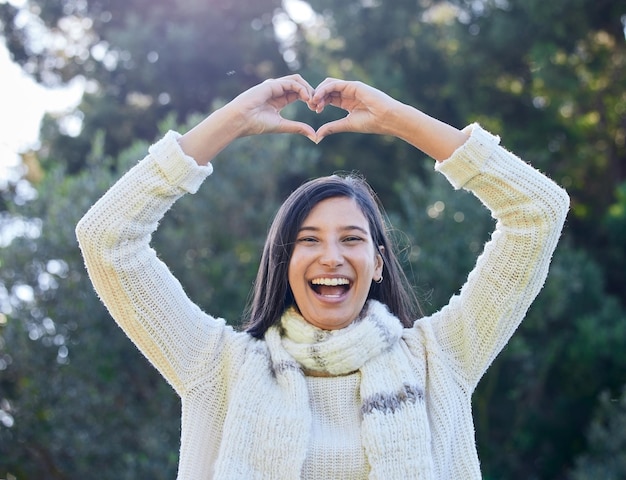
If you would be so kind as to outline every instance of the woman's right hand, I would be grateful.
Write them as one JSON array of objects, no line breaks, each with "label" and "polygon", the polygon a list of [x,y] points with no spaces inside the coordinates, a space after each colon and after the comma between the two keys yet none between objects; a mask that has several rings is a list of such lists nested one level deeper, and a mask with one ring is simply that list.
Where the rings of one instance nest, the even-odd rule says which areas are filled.
[{"label": "woman's right hand", "polygon": [[269,79],[245,91],[223,107],[217,110],[180,138],[179,142],[184,152],[202,165],[211,161],[220,151],[237,138],[267,133],[289,133],[303,135],[315,142],[317,137],[314,129],[306,123],[285,119],[280,113],[286,106],[299,100],[308,103],[314,92],[313,88],[298,73],[276,79]]},{"label": "woman's right hand", "polygon": [[232,111],[236,120],[235,125],[239,132],[239,136],[257,135],[267,133],[289,133],[303,135],[315,141],[315,131],[311,126],[305,123],[286,119],[281,116],[281,112],[286,106],[299,100],[307,104],[315,91],[306,80],[298,74],[288,76],[276,79],[269,79],[247,90],[231,101],[224,109]]}]

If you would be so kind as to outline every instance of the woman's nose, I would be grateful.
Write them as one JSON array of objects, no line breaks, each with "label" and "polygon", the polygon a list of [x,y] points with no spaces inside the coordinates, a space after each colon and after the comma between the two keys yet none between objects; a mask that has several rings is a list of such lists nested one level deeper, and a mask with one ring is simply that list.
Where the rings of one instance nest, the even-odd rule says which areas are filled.
[{"label": "woman's nose", "polygon": [[334,268],[343,264],[343,260],[344,261],[340,246],[334,243],[326,244],[320,256],[319,260],[321,264],[325,266]]}]

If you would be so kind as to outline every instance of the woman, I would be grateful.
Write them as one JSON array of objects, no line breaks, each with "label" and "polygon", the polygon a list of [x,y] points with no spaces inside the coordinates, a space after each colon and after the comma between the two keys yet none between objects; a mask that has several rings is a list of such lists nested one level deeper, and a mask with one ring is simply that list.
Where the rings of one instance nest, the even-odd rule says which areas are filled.
[{"label": "woman", "polygon": [[[130,171],[95,204],[77,226],[78,238],[93,285],[118,323],[179,394],[183,405],[179,479],[481,479],[471,409],[471,396],[481,376],[512,335],[542,285],[567,212],[568,195],[547,178],[498,145],[498,139],[474,124],[460,131],[359,82],[327,79],[314,89],[299,75],[270,80],[246,91],[181,137],[172,131],[149,149],[149,155]],[[195,192],[212,170],[211,159],[237,137],[266,133],[303,134],[315,142],[338,132],[386,134],[403,139],[437,160],[436,168],[456,187],[471,190],[491,211],[497,222],[496,230],[462,289],[439,313],[418,319],[372,194],[359,179],[330,177],[304,184],[283,204],[270,229],[257,279],[247,332],[237,332],[195,306],[148,244],[160,218],[181,195]],[[349,112],[345,118],[325,124],[316,132],[309,125],[280,117],[282,107],[299,100],[318,113],[330,104]]]}]

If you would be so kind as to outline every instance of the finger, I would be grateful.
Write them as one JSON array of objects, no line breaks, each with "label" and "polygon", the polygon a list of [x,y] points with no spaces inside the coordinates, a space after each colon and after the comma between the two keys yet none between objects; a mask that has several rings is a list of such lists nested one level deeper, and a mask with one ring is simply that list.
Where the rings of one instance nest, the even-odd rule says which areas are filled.
[{"label": "finger", "polygon": [[329,105],[344,109],[345,110],[343,103],[343,98],[341,94],[337,92],[333,91],[319,100],[313,100],[308,102],[307,104],[312,111],[313,109],[316,113],[320,113]]},{"label": "finger", "polygon": [[300,77],[291,76],[275,79],[269,79],[264,82],[267,88],[265,92],[266,97],[265,102],[277,101],[281,104],[286,105],[294,102],[300,100],[306,103],[309,101],[313,91],[312,87]]},{"label": "finger", "polygon": [[304,86],[306,91],[308,95],[307,101],[312,97],[314,93],[314,89],[309,83],[309,82],[304,79],[301,75],[297,74],[295,76],[298,83]]},{"label": "finger", "polygon": [[283,77],[283,78],[292,80],[304,86],[312,92],[314,89],[309,83],[308,81],[303,78],[300,74],[294,74]]},{"label": "finger", "polygon": [[308,138],[312,141],[317,143],[317,135],[314,129],[309,125],[305,123],[291,120],[283,119],[278,127],[274,133],[284,133],[297,134],[302,135]]},{"label": "finger", "polygon": [[328,77],[316,87],[312,96],[308,103],[309,108],[319,113],[328,105],[333,103],[329,99],[330,96],[334,96],[339,97],[349,82],[334,78]]},{"label": "finger", "polygon": [[309,101],[314,92],[313,87],[299,74],[294,74],[278,79],[281,81],[284,91],[291,91],[297,93],[299,99],[305,102]]},{"label": "finger", "polygon": [[327,88],[329,84],[330,85],[334,84],[338,82],[342,83],[346,83],[346,81],[344,80],[333,77],[326,77],[315,89],[316,91],[322,89]]},{"label": "finger", "polygon": [[345,89],[351,82],[334,78],[328,78],[321,82],[315,89],[314,94],[311,100],[314,102],[319,102],[329,95],[334,94],[341,94]]}]

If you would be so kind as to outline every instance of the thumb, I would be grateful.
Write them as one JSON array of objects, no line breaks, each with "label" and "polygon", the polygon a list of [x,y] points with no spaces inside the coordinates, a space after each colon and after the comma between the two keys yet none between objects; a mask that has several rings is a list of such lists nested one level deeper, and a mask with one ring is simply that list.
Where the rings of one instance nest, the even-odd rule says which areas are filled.
[{"label": "thumb", "polygon": [[348,132],[352,131],[346,118],[343,118],[338,120],[332,121],[324,124],[316,131],[317,143],[321,142],[322,139],[330,135],[338,133]]}]

